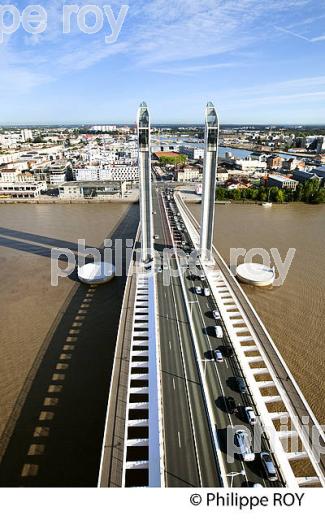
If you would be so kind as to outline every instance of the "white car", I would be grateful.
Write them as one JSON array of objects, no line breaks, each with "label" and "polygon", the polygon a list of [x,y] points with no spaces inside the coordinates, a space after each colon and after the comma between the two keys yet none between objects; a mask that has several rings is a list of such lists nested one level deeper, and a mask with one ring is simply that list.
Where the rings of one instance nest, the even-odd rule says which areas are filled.
[{"label": "white car", "polygon": [[250,425],[255,425],[257,422],[257,418],[254,411],[252,407],[248,406],[249,407],[245,407],[245,413],[247,420]]},{"label": "white car", "polygon": [[223,331],[221,326],[216,326],[214,327],[215,335],[216,337],[220,339],[223,338]]},{"label": "white car", "polygon": [[204,288],[204,294],[207,298],[208,297],[212,294],[211,293],[209,288]]},{"label": "white car", "polygon": [[159,239],[159,235],[154,235],[154,239],[157,240]]},{"label": "white car", "polygon": [[195,289],[197,295],[201,295],[202,293],[202,288],[200,286],[196,286]]},{"label": "white car", "polygon": [[219,362],[223,362],[223,356],[220,350],[219,349],[215,349],[217,350],[214,350],[214,356],[216,361]]},{"label": "white car", "polygon": [[255,459],[255,454],[252,452],[249,440],[248,433],[244,430],[237,430],[234,436],[234,443],[237,448],[239,448],[239,453],[242,459],[246,462],[254,461]]},{"label": "white car", "polygon": [[212,311],[213,317],[216,320],[221,318],[220,312],[218,310],[214,310]]}]

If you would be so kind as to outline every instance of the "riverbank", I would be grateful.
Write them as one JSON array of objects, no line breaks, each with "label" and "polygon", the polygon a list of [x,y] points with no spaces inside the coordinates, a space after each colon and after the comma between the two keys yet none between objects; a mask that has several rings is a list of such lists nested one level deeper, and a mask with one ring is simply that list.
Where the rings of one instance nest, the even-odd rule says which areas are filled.
[{"label": "riverbank", "polygon": [[135,204],[139,202],[139,197],[126,198],[97,199],[61,199],[57,198],[35,199],[0,199],[0,204],[41,204],[59,204],[63,205],[78,204],[108,204],[112,203],[117,204]]},{"label": "riverbank", "polygon": [[222,144],[221,147],[224,148],[229,148],[237,150],[242,150],[247,151],[250,153],[255,153],[284,155],[288,157],[288,158],[292,157],[307,158],[314,159],[316,154],[312,154],[305,152],[295,153],[297,152],[286,152],[280,149],[260,150],[254,146],[250,146],[246,144],[241,145],[239,144],[234,144],[228,145]]}]

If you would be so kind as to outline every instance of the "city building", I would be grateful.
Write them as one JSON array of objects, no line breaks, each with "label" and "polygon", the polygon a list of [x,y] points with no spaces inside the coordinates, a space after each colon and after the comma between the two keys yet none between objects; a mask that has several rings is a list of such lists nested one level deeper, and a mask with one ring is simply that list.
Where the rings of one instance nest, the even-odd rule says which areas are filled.
[{"label": "city building", "polygon": [[21,134],[21,138],[22,142],[31,141],[33,138],[32,130],[28,129],[22,129]]},{"label": "city building", "polygon": [[190,146],[181,145],[179,148],[179,152],[182,154],[186,155],[189,159],[196,160],[203,160],[204,158],[204,148],[200,147]]},{"label": "city building", "polygon": [[321,153],[325,151],[325,137],[323,136],[319,136],[315,135],[317,136],[307,136],[306,139],[306,149],[309,151],[313,151],[317,153]]},{"label": "city building", "polygon": [[50,184],[55,185],[59,185],[63,183],[63,182],[67,180],[67,163],[65,162],[61,162],[57,161],[59,162],[54,162],[49,165],[48,170],[48,179]]},{"label": "city building", "polygon": [[97,167],[90,167],[78,169],[74,170],[73,174],[75,181],[94,181],[113,180],[117,180],[134,181],[135,182],[139,180],[139,171],[138,166],[118,165],[103,168]]},{"label": "city building", "polygon": [[59,197],[62,199],[89,199],[96,198],[100,199],[115,198],[120,198],[125,195],[126,187],[126,181],[87,181],[83,182],[73,181],[71,182],[66,182],[59,186]]},{"label": "city building", "polygon": [[243,172],[243,174],[248,175],[259,172],[263,173],[267,169],[266,155],[252,154],[242,159],[237,158],[227,152],[223,161],[233,167]]},{"label": "city building", "polygon": [[32,173],[28,172],[23,172],[18,169],[12,168],[2,168],[0,171],[0,177],[2,182],[10,183],[23,182],[35,182],[35,177]]},{"label": "city building", "polygon": [[217,171],[216,179],[218,183],[223,183],[229,180],[229,174],[227,170],[223,169],[220,166]]},{"label": "city building", "polygon": [[290,158],[286,160],[285,159],[282,165],[282,171],[284,172],[288,171],[292,171],[296,169],[302,170],[305,168],[306,164],[305,165],[305,160],[297,158]]},{"label": "city building", "polygon": [[32,182],[16,182],[12,183],[0,182],[0,198],[25,199],[34,199],[39,197],[42,191],[46,191],[46,183],[38,182],[30,183]]},{"label": "city building", "polygon": [[277,174],[272,175],[274,174],[268,176],[267,185],[270,187],[274,186],[283,189],[289,189],[296,190],[297,186],[299,183],[298,181],[283,175]]},{"label": "city building", "polygon": [[267,165],[268,169],[279,169],[281,168],[284,161],[285,160],[281,157],[277,155],[272,155],[267,158]]},{"label": "city building", "polygon": [[311,171],[312,173],[317,175],[321,180],[322,178],[322,184],[325,184],[325,166],[320,166],[316,168],[313,168]]},{"label": "city building", "polygon": [[316,179],[320,179],[320,178],[317,174],[312,172],[313,171],[298,170],[294,170],[293,173],[293,179],[299,182],[305,182],[308,180]]},{"label": "city building", "polygon": [[196,181],[202,182],[202,171],[199,170],[199,168],[188,166],[183,169],[176,172],[176,176],[175,180],[179,182],[198,182]]},{"label": "city building", "polygon": [[117,129],[116,125],[95,125],[90,128],[91,131],[108,132],[112,132],[117,130]]}]

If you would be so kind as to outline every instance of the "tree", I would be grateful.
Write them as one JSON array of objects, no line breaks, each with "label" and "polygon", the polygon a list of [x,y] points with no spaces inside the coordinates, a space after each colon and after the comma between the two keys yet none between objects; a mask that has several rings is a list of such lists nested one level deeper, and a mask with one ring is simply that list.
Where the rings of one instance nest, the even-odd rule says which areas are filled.
[{"label": "tree", "polygon": [[258,189],[257,200],[263,201],[261,202],[267,201],[268,196],[268,192],[266,188],[262,186]]},{"label": "tree", "polygon": [[284,190],[280,189],[279,188],[276,196],[276,202],[281,203],[285,202],[285,194]]},{"label": "tree", "polygon": [[42,135],[40,135],[36,136],[33,140],[33,143],[37,144],[42,143],[44,143],[45,142]]},{"label": "tree", "polygon": [[216,200],[221,201],[226,199],[227,198],[226,196],[227,192],[224,188],[220,187],[217,187],[216,192]]},{"label": "tree", "polygon": [[166,156],[161,156],[159,159],[161,165],[163,166],[168,164],[173,165],[182,165],[186,164],[187,160],[187,156],[182,154],[178,154],[180,155]]},{"label": "tree", "polygon": [[236,189],[232,190],[233,195],[233,199],[236,200],[241,200],[241,190],[239,189]]},{"label": "tree", "polygon": [[317,204],[321,203],[325,203],[325,188],[320,188],[314,198],[313,203]]},{"label": "tree", "polygon": [[295,192],[294,193],[294,200],[297,201],[302,201],[303,197],[303,195],[304,189],[303,184],[299,183]]},{"label": "tree", "polygon": [[320,183],[319,179],[310,179],[304,183],[303,192],[303,201],[312,203],[314,198],[315,198],[320,187]]}]

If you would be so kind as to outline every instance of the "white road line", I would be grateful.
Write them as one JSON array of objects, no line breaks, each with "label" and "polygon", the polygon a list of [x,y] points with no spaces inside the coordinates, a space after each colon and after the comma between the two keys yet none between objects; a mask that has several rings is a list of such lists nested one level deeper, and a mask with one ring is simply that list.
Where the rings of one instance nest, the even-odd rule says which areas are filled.
[{"label": "white road line", "polygon": [[181,448],[182,447],[180,435],[180,433],[178,430],[178,440],[179,448]]},{"label": "white road line", "polygon": [[175,384],[175,380],[173,376],[173,384],[174,392],[176,389]]},{"label": "white road line", "polygon": [[169,341],[169,348],[171,351],[172,346],[171,348],[171,341]]}]

